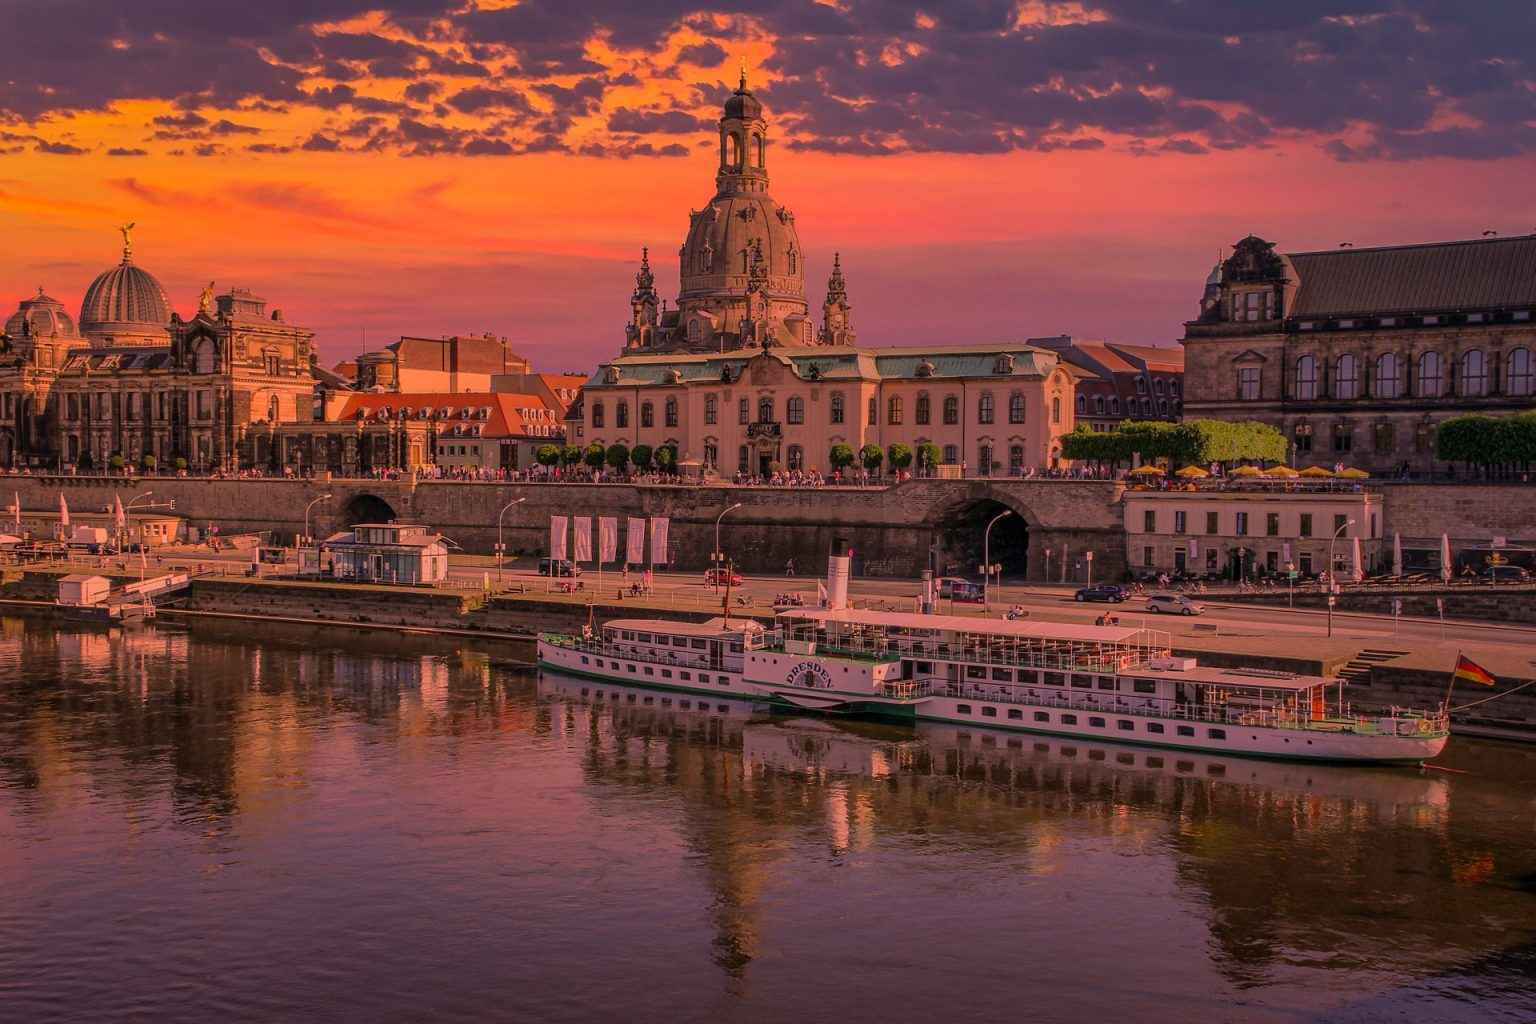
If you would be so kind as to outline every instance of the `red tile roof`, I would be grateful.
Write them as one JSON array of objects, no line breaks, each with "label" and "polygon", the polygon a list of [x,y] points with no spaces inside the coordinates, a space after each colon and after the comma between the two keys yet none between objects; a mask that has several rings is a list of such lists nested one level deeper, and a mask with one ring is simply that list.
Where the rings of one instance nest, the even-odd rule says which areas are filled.
[{"label": "red tile roof", "polygon": [[[365,393],[349,396],[337,420],[357,419],[360,413],[371,418],[387,409],[390,416],[405,411],[410,418],[427,418],[421,410],[430,410],[442,425],[483,425],[480,436],[489,438],[533,436],[551,436],[562,427],[563,409],[549,407],[544,401],[533,395],[501,393]],[[550,429],[547,434],[534,428]]]}]

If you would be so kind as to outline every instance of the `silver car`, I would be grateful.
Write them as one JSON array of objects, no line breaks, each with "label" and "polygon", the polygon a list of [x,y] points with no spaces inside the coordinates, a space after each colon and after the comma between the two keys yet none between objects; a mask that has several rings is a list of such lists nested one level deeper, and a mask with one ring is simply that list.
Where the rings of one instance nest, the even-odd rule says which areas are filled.
[{"label": "silver car", "polygon": [[1205,612],[1205,606],[1183,595],[1161,593],[1149,596],[1146,605],[1148,611],[1161,614],[1199,615]]}]

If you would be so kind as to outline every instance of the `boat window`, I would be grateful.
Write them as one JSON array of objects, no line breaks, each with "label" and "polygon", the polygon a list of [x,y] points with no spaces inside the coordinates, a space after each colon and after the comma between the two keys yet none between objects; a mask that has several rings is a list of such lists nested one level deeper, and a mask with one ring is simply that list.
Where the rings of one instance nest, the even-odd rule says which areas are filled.
[{"label": "boat window", "polygon": [[1127,753],[1121,753],[1116,755],[1116,759],[1117,763],[1125,765],[1134,765],[1135,761],[1134,755]]},{"label": "boat window", "polygon": [[730,652],[739,654],[743,652],[743,644],[740,642],[732,642],[729,647]]},{"label": "boat window", "polygon": [[1090,717],[1089,722],[1089,726],[1097,728],[1103,728],[1106,724],[1105,719],[1098,717]]},{"label": "boat window", "polygon": [[673,703],[671,698],[667,697],[662,697],[660,700],[661,705],[664,706],[670,707]]},{"label": "boat window", "polygon": [[1075,688],[1082,688],[1091,689],[1093,686],[1093,676],[1075,675],[1072,678],[1071,685]]},{"label": "boat window", "polygon": [[932,673],[932,664],[929,662],[920,662],[915,662],[915,668],[918,673]]},{"label": "boat window", "polygon": [[1148,723],[1146,728],[1149,733],[1158,734],[1163,734],[1165,730],[1164,726],[1160,723]]},{"label": "boat window", "polygon": [[1148,768],[1160,768],[1164,767],[1164,760],[1160,757],[1156,757],[1150,756],[1145,759],[1145,763]]},{"label": "boat window", "polygon": [[1046,672],[1044,675],[1044,685],[1061,687],[1066,685],[1065,680],[1065,676],[1061,673]]},{"label": "boat window", "polygon": [[684,699],[685,700],[680,700],[679,705],[681,709],[687,710],[691,710],[692,705],[690,700]]},{"label": "boat window", "polygon": [[1220,777],[1225,775],[1225,766],[1220,764],[1209,764],[1206,769],[1207,775],[1211,776]]},{"label": "boat window", "polygon": [[589,660],[587,656],[582,656],[580,660],[581,664],[585,665],[589,664]]},{"label": "boat window", "polygon": [[708,648],[705,640],[696,638],[691,640],[691,648],[699,650],[704,650]]},{"label": "boat window", "polygon": [[1175,767],[1178,772],[1193,772],[1195,768],[1194,762],[1184,761],[1177,761]]},{"label": "boat window", "polygon": [[1105,760],[1106,755],[1104,750],[1093,749],[1089,751],[1088,756],[1090,760],[1097,761],[1101,761]]},{"label": "boat window", "polygon": [[1012,671],[1008,669],[996,668],[991,669],[991,678],[995,681],[1012,681]]},{"label": "boat window", "polygon": [[1208,729],[1207,734],[1210,739],[1222,740],[1226,739],[1226,734],[1224,729]]},{"label": "boat window", "polygon": [[1037,722],[1044,722],[1048,723],[1050,720],[1050,715],[1045,712],[1034,712],[1034,720]]},{"label": "boat window", "polygon": [[634,633],[628,630],[624,630],[621,635],[624,640],[634,640]]},{"label": "boat window", "polygon": [[654,669],[648,665],[644,667],[644,674],[650,676],[654,676]]},{"label": "boat window", "polygon": [[1120,730],[1129,731],[1133,731],[1135,727],[1134,721],[1130,720],[1117,720],[1117,726]]},{"label": "boat window", "polygon": [[982,679],[986,678],[986,667],[978,665],[966,665],[966,678],[978,678]]},{"label": "boat window", "polygon": [[982,713],[983,717],[997,717],[997,710],[995,707],[985,706],[982,709]]},{"label": "boat window", "polygon": [[1195,735],[1195,730],[1192,726],[1176,726],[1177,735],[1185,737],[1191,737]]},{"label": "boat window", "polygon": [[636,666],[632,664],[627,664],[626,668],[629,673],[636,673]]},{"label": "boat window", "polygon": [[972,714],[972,707],[968,704],[957,704],[956,709],[957,713],[964,714]]},{"label": "boat window", "polygon": [[1097,688],[1100,690],[1107,690],[1111,691],[1115,690],[1115,678],[1107,676],[1100,676],[1097,681]]},{"label": "boat window", "polygon": [[1068,725],[1077,725],[1077,716],[1070,714],[1063,714],[1061,717],[1061,724]]},{"label": "boat window", "polygon": [[679,671],[679,678],[686,681],[691,680],[691,673],[687,671]]},{"label": "boat window", "polygon": [[727,686],[730,684],[730,680],[728,676],[722,675],[717,678],[718,685]]},{"label": "boat window", "polygon": [[1151,680],[1141,680],[1139,679],[1134,681],[1133,686],[1134,692],[1146,694],[1155,694],[1157,689],[1156,682]]},{"label": "boat window", "polygon": [[673,678],[673,672],[669,669],[662,669],[661,674],[663,678]]},{"label": "boat window", "polygon": [[1023,714],[1021,709],[1009,709],[1007,717],[1011,720],[1022,720]]},{"label": "boat window", "polygon": [[652,641],[652,637],[650,633],[637,633],[635,636],[635,641],[643,643],[649,643]]},{"label": "boat window", "polygon": [[1074,758],[1077,754],[1077,748],[1069,746],[1063,746],[1060,751],[1061,756],[1065,758]]}]

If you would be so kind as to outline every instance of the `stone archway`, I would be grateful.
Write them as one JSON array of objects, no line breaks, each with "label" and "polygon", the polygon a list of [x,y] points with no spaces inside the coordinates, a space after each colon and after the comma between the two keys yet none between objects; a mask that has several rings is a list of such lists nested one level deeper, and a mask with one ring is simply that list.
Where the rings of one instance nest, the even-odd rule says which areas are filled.
[{"label": "stone archway", "polygon": [[931,520],[937,557],[937,568],[940,574],[979,578],[983,558],[987,525],[1005,511],[1012,514],[997,521],[991,531],[989,552],[992,563],[1002,565],[1002,576],[1022,579],[1028,574],[1031,518],[1027,511],[990,487],[969,487],[968,493],[940,509]]},{"label": "stone archway", "polygon": [[343,508],[339,520],[342,528],[349,529],[359,524],[370,523],[386,523],[394,521],[397,517],[397,513],[387,501],[371,493],[361,493],[352,497]]}]

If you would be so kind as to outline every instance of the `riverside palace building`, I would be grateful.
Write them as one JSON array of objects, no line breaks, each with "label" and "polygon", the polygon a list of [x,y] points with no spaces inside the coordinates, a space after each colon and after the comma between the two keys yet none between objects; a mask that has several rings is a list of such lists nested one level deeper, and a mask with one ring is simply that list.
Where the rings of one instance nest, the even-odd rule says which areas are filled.
[{"label": "riverside palace building", "polygon": [[764,476],[781,469],[830,472],[829,453],[834,446],[936,445],[943,463],[970,475],[1015,474],[1056,464],[1060,437],[1074,427],[1074,375],[1054,351],[1026,343],[890,348],[859,345],[841,261],[835,257],[817,325],[805,297],[805,258],[794,213],[770,195],[767,163],[769,131],[762,105],[742,79],[719,118],[719,158],[713,197],[691,217],[679,254],[681,289],[675,308],[666,309],[658,297],[647,252],[642,254],[622,353],[596,368],[572,416],[571,443],[674,448],[681,467],[706,473]]}]

